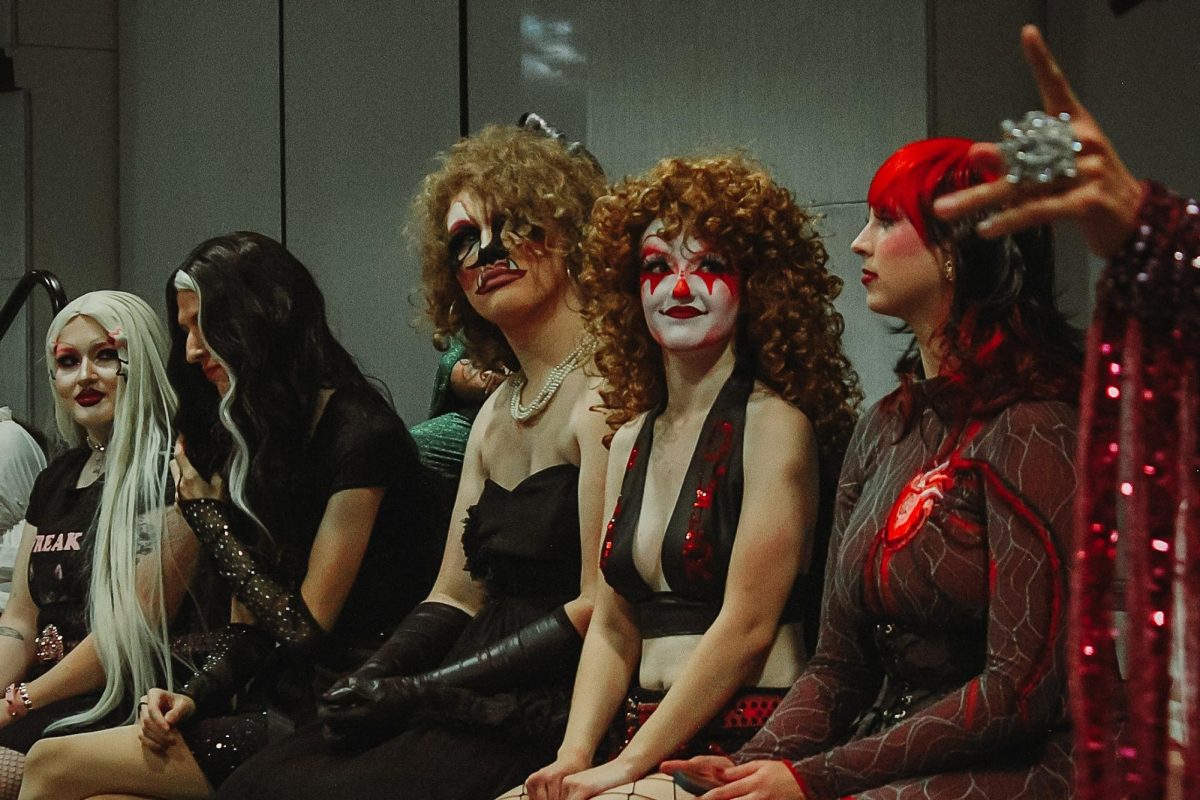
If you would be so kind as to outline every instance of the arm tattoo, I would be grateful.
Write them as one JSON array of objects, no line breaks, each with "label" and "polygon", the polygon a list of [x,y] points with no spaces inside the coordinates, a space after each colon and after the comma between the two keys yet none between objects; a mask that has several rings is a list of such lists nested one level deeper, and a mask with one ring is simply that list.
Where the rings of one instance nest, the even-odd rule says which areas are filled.
[{"label": "arm tattoo", "polygon": [[10,637],[20,641],[24,641],[24,637],[21,632],[14,628],[6,626],[0,626],[0,636]]}]

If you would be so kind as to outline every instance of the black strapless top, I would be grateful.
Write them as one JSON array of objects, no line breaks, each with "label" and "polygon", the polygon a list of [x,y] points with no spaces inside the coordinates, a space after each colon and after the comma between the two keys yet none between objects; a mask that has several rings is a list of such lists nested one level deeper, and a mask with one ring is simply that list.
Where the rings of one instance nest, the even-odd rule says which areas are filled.
[{"label": "black strapless top", "polygon": [[[662,412],[663,406],[648,413],[630,456],[617,505],[607,528],[600,564],[608,584],[634,605],[643,637],[704,633],[719,613],[742,505],[743,491],[743,447],[746,407],[754,382],[751,377],[734,372],[721,389],[706,418],[663,538],[661,564],[669,592],[657,592],[647,585],[635,566],[633,552],[644,492],[655,421]],[[800,621],[803,602],[799,579],[784,610],[781,622]]]},{"label": "black strapless top", "polygon": [[474,578],[485,583],[490,594],[497,596],[557,595],[573,596],[579,591],[581,559],[578,502],[578,466],[565,463],[545,468],[528,476],[511,491],[488,479],[476,504],[470,507],[462,538],[468,569]]}]

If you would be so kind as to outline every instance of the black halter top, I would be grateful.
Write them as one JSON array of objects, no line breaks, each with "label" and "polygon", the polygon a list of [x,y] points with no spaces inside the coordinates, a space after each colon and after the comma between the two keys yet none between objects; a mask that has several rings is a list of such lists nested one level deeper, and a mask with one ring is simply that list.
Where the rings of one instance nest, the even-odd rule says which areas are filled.
[{"label": "black halter top", "polygon": [[[655,421],[665,408],[665,403],[647,414],[628,461],[620,495],[607,528],[601,555],[601,568],[608,583],[634,606],[642,636],[647,639],[665,636],[703,633],[715,620],[721,605],[743,499],[743,444],[747,401],[755,383],[751,377],[735,372],[721,388],[705,420],[663,538],[661,556],[662,571],[670,591],[660,592],[648,586],[634,564],[634,544],[642,505]],[[800,577],[786,604],[780,624],[802,620],[803,594]]]}]

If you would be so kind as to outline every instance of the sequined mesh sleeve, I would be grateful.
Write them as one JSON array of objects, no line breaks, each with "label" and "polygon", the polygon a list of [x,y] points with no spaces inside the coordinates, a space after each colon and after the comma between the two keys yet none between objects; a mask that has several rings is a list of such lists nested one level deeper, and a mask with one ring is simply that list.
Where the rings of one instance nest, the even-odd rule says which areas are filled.
[{"label": "sequined mesh sleeve", "polygon": [[1200,203],[1193,199],[1186,200],[1158,183],[1146,181],[1146,194],[1139,212],[1136,231],[1123,248],[1115,254],[1101,275],[1097,288],[1097,307],[1136,317],[1153,330],[1174,336],[1176,346],[1181,346],[1181,352],[1194,352],[1200,327]]},{"label": "sequined mesh sleeve", "polygon": [[857,596],[861,593],[861,583],[855,578],[862,573],[857,564],[847,563],[846,530],[849,517],[858,501],[871,454],[881,435],[875,424],[879,415],[869,415],[860,421],[849,444],[840,476],[826,582],[823,593],[821,626],[815,654],[765,727],[733,756],[738,763],[759,759],[794,759],[816,753],[845,738],[854,719],[872,702],[879,688],[881,673],[869,643]]},{"label": "sequined mesh sleeve", "polygon": [[[990,763],[998,754],[1034,741],[1065,720],[1067,674],[1064,619],[1067,601],[1064,558],[1070,558],[1075,469],[1076,413],[1067,406],[1054,403],[1016,404],[987,425],[973,442],[952,456],[951,467],[959,476],[973,475],[982,492],[983,516],[976,534],[986,537],[986,564],[933,564],[936,579],[945,591],[967,590],[972,582],[986,588],[986,641],[982,671],[909,715],[897,714],[893,725],[814,755],[781,753],[785,759],[797,758],[795,770],[808,786],[811,799],[835,798],[909,778],[932,775]],[[860,656],[862,651],[843,651],[846,641],[862,642],[862,629],[855,640],[844,632],[823,643],[846,659]],[[907,576],[893,573],[888,579],[899,586]],[[947,545],[946,559],[951,561],[956,551]],[[919,585],[920,575],[907,578]]]},{"label": "sequined mesh sleeve", "polygon": [[305,649],[315,645],[324,634],[298,591],[290,589],[282,582],[263,571],[232,530],[230,524],[231,517],[225,504],[211,499],[194,499],[180,501],[180,509],[207,553],[216,564],[219,573],[239,599],[255,616],[258,626],[279,643],[289,647]]}]

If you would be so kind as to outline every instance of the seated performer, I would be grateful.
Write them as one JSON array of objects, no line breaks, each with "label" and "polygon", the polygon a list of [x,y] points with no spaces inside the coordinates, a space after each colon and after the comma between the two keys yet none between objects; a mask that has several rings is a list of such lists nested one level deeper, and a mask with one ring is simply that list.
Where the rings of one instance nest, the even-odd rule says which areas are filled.
[{"label": "seated performer", "polygon": [[711,756],[664,763],[664,769],[722,786],[712,797],[889,800],[900,798],[1069,798],[1073,767],[1067,718],[1067,565],[1073,556],[1072,526],[1076,411],[1081,356],[1076,337],[1055,307],[1048,234],[1044,229],[991,241],[979,238],[972,223],[950,226],[932,217],[933,198],[990,178],[970,165],[967,139],[933,139],[905,145],[882,164],[869,189],[870,220],[851,246],[864,259],[863,280],[870,310],[902,319],[914,333],[914,345],[899,364],[901,387],[870,410],[855,429],[841,477],[820,634],[815,655],[767,725],[731,759]]},{"label": "seated performer", "polygon": [[461,333],[479,367],[513,372],[483,405],[472,428],[442,567],[433,591],[374,656],[324,696],[324,726],[310,726],[260,754],[235,774],[219,794],[225,798],[390,798],[405,794],[430,800],[491,798],[549,759],[561,737],[582,634],[590,622],[600,538],[606,431],[595,380],[579,368],[591,361],[594,341],[585,333],[576,286],[584,222],[605,185],[602,172],[586,152],[535,130],[492,126],[452,146],[439,170],[427,177],[416,204],[429,309],[437,334]]},{"label": "seated performer", "polygon": [[[505,797],[568,798],[670,796],[671,779],[661,775],[641,780],[669,755],[735,751],[763,724],[808,658],[805,618],[815,624],[825,547],[813,547],[818,517],[827,538],[830,512],[841,456],[854,424],[858,382],[841,350],[842,318],[831,305],[842,283],[825,269],[826,253],[808,213],[756,163],[735,156],[690,160],[666,159],[644,177],[625,181],[597,203],[585,249],[586,313],[601,343],[596,362],[607,383],[603,393],[614,433],[604,503],[611,518],[600,553],[604,578],[581,658],[567,731],[555,761]],[[616,716],[625,745],[614,759],[593,767],[607,727]],[[625,699],[635,669],[637,689]]]},{"label": "seated performer", "polygon": [[[315,693],[360,660],[431,586],[445,517],[429,501],[428,479],[404,425],[329,331],[323,298],[309,271],[280,244],[260,234],[238,232],[199,244],[167,284],[167,306],[175,322],[169,370],[181,400],[177,418],[180,509],[233,595],[229,628],[201,671],[176,692],[153,689],[140,701],[138,725],[44,741],[30,753],[23,797],[65,799],[115,794],[168,798],[206,797],[244,759],[294,722],[315,717]],[[251,683],[230,715],[230,696]]]},{"label": "seated performer", "polygon": [[132,720],[133,700],[171,676],[167,623],[183,594],[195,555],[195,541],[166,501],[173,490],[168,470],[175,397],[165,372],[169,336],[153,310],[141,299],[125,292],[99,291],[78,297],[57,314],[47,333],[46,352],[59,432],[71,447],[37,477],[29,502],[9,602],[0,619],[0,682],[8,685],[0,721],[0,797],[15,798],[22,779],[24,753],[48,731],[114,726]]},{"label": "seated performer", "polygon": [[[939,199],[934,208],[942,218],[977,217],[980,210],[1004,206],[979,224],[980,235],[990,238],[1051,221],[1074,220],[1093,253],[1109,261],[1098,283],[1082,403],[1081,498],[1083,533],[1073,624],[1080,645],[1073,650],[1079,690],[1074,699],[1081,796],[1119,797],[1135,790],[1145,797],[1190,798],[1200,795],[1200,692],[1194,691],[1200,672],[1195,611],[1200,584],[1200,502],[1200,470],[1193,468],[1200,397],[1200,202],[1176,194],[1155,181],[1138,181],[1124,165],[1111,142],[1078,99],[1035,26],[1025,26],[1021,35],[1025,56],[1033,70],[1047,115],[1069,114],[1071,128],[1065,137],[1051,137],[1042,125],[1029,141],[1038,156],[1055,158],[1053,181],[1042,182],[1001,155],[1012,145],[977,144],[971,157],[985,168],[1013,175]],[[1114,657],[1113,616],[1117,553],[1108,538],[1119,528],[1127,572],[1125,606],[1130,612],[1125,651],[1138,654],[1124,693]],[[1114,742],[1118,729],[1127,735],[1124,747]],[[1126,725],[1117,724],[1128,706],[1131,713]],[[1079,142],[1078,160],[1067,148]],[[1164,784],[1164,760],[1170,769]]]},{"label": "seated performer", "polygon": [[12,573],[25,523],[25,512],[35,479],[46,466],[46,439],[40,432],[13,419],[11,409],[0,405],[0,612],[6,604],[11,590]]}]

